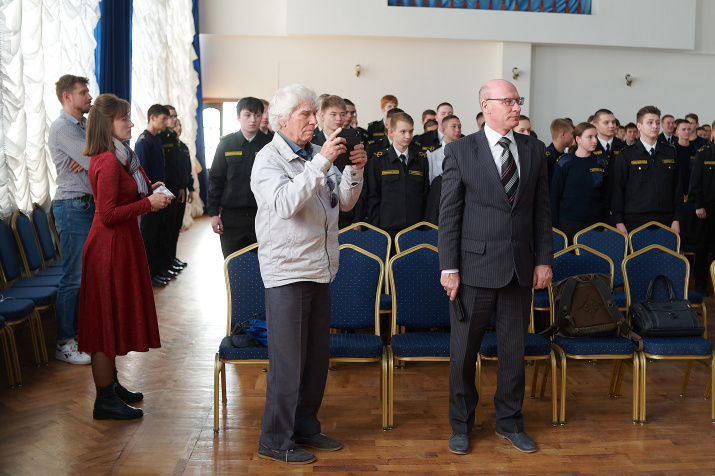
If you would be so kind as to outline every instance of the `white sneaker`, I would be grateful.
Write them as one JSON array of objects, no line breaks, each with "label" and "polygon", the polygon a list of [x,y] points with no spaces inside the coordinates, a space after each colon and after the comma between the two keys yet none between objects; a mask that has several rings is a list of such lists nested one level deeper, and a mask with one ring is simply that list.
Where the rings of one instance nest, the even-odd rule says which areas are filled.
[{"label": "white sneaker", "polygon": [[91,358],[88,354],[78,351],[78,345],[76,339],[71,339],[63,345],[57,344],[55,359],[73,364],[82,365],[86,365],[91,363]]}]

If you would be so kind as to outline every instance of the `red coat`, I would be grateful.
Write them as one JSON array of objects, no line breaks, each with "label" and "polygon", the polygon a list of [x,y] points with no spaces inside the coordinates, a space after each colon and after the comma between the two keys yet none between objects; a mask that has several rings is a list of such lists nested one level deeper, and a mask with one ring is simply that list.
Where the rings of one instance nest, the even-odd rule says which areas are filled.
[{"label": "red coat", "polygon": [[89,179],[95,201],[95,216],[83,250],[82,275],[80,294],[78,344],[79,350],[87,353],[102,352],[108,357],[126,354],[130,351],[147,351],[161,346],[151,280],[144,246],[136,217],[151,211],[150,199],[139,196],[135,180],[121,164],[113,152],[108,151],[90,158]]}]

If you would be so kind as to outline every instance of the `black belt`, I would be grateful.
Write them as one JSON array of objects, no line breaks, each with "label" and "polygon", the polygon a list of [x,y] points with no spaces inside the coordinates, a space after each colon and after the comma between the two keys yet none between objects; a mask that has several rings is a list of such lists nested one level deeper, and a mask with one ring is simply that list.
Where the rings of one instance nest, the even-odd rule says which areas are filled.
[{"label": "black belt", "polygon": [[73,200],[78,200],[89,203],[93,201],[93,195],[91,194],[86,194],[81,196],[73,198]]}]

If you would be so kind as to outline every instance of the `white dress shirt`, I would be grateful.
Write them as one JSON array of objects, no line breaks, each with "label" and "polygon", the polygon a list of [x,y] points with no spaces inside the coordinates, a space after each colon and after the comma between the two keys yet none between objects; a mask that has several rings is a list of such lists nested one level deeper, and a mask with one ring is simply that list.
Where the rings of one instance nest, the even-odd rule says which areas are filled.
[{"label": "white dress shirt", "polygon": [[[502,159],[503,147],[498,142],[502,137],[502,135],[495,131],[485,124],[484,127],[486,137],[494,160],[498,174],[501,176]],[[520,162],[517,147],[516,145],[513,131],[509,130],[505,136],[511,141],[509,147],[517,166],[517,170],[520,174]]]},{"label": "white dress shirt", "polygon": [[606,141],[597,136],[598,140],[605,151],[606,149],[607,151],[607,144],[609,144],[609,146],[608,150],[611,151],[613,150],[613,137],[608,141]]}]

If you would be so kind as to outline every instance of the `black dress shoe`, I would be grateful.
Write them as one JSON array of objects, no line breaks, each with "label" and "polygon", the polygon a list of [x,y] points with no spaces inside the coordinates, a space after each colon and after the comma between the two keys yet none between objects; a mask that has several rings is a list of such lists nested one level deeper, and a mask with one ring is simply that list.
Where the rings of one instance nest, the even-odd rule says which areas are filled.
[{"label": "black dress shoe", "polygon": [[181,273],[182,270],[183,272],[183,268],[178,266],[173,265],[171,266],[167,269],[176,273]]},{"label": "black dress shoe", "polygon": [[119,398],[115,392],[115,381],[111,384],[105,387],[97,387],[97,396],[94,404],[93,415],[94,419],[99,420],[113,419],[116,420],[128,420],[140,418],[144,415],[142,410],[128,405]]},{"label": "black dress shoe", "polygon": [[185,267],[187,266],[187,263],[182,261],[177,258],[174,258],[173,263],[178,266]]},{"label": "black dress shoe", "polygon": [[538,451],[535,442],[524,432],[513,433],[501,432],[497,430],[496,435],[511,442],[514,447],[520,451],[527,453],[533,453]]},{"label": "black dress shoe", "polygon": [[156,273],[156,274],[161,277],[168,278],[176,278],[179,274],[175,272],[170,270],[163,270]]},{"label": "black dress shoe", "polygon": [[143,400],[143,394],[140,392],[134,392],[127,389],[120,384],[118,380],[118,375],[116,369],[114,372],[114,390],[116,394],[123,402],[128,403],[133,403],[138,402]]},{"label": "black dress shoe", "polygon": [[156,276],[151,278],[151,283],[153,287],[165,287],[168,283],[162,279]]},{"label": "black dress shoe", "polygon": [[469,433],[453,433],[450,437],[448,443],[448,447],[451,452],[457,454],[461,455],[465,455],[469,453],[470,448],[469,437]]}]

